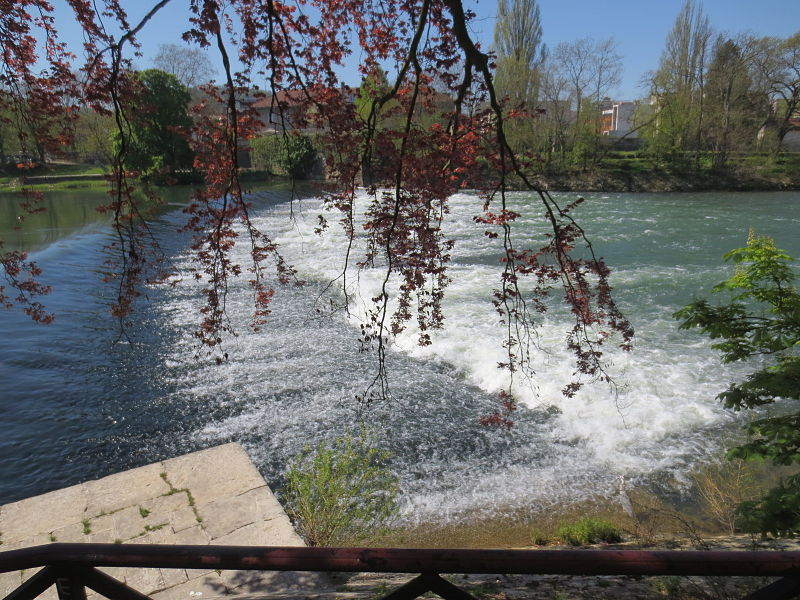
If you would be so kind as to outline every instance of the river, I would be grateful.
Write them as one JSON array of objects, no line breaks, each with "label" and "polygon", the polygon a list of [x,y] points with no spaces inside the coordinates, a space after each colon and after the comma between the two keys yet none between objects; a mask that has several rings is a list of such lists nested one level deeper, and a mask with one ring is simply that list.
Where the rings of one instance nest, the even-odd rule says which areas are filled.
[{"label": "river", "polygon": [[[615,392],[603,384],[589,384],[570,400],[559,393],[573,370],[561,343],[568,324],[563,310],[549,313],[542,326],[534,379],[518,381],[515,393],[523,402],[510,431],[480,427],[479,417],[493,411],[506,377],[495,365],[502,357],[502,338],[490,297],[498,275],[498,248],[472,220],[481,205],[471,193],[455,195],[446,231],[455,241],[451,284],[445,304],[446,326],[428,347],[417,347],[413,329],[396,338],[388,357],[392,399],[373,406],[367,416],[375,441],[392,452],[391,467],[402,479],[401,511],[408,522],[453,519],[465,514],[494,513],[522,507],[542,508],[616,490],[621,480],[631,485],[670,481],[680,486],[695,465],[719,454],[726,440],[738,430],[743,418],[724,411],[714,397],[733,379],[747,372],[747,365],[723,365],[701,335],[678,330],[672,312],[728,275],[721,254],[745,243],[750,226],[796,256],[800,256],[800,193],[589,194],[576,216],[612,269],[616,297],[638,332],[633,353],[611,352],[612,372],[620,387]],[[112,292],[99,276],[110,235],[109,223],[86,209],[103,198],[82,192],[82,201],[48,194],[51,210],[46,222],[26,222],[23,236],[7,226],[14,215],[9,197],[0,197],[0,235],[29,250],[44,270],[43,280],[55,288],[45,301],[57,317],[51,326],[33,324],[16,310],[0,312],[0,504],[227,441],[241,442],[269,482],[279,488],[285,463],[306,445],[356,428],[356,397],[374,374],[374,355],[358,351],[359,298],[371,298],[379,283],[379,273],[362,273],[352,316],[320,317],[315,311],[320,293],[341,267],[343,240],[335,231],[321,239],[314,234],[320,202],[309,198],[290,207],[286,191],[260,191],[253,196],[255,222],[274,236],[308,285],[278,289],[268,327],[258,334],[247,330],[248,300],[244,285],[233,285],[229,308],[239,335],[225,343],[230,359],[221,365],[195,356],[197,348],[191,334],[197,319],[197,285],[188,280],[176,287],[151,287],[126,342],[107,310]],[[176,206],[154,221],[153,227],[179,270],[187,267],[186,240],[174,232],[182,215]],[[517,226],[518,238],[542,236],[542,222],[526,215]],[[512,200],[523,209],[533,201],[520,192]],[[61,223],[59,207],[74,207]]]}]

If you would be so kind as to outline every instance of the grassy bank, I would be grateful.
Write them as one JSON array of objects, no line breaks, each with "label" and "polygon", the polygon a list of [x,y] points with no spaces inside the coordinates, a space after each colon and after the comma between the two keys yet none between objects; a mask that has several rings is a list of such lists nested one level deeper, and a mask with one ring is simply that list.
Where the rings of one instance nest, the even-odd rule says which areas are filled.
[{"label": "grassy bank", "polygon": [[[402,526],[370,541],[370,545],[385,546],[439,548],[512,548],[569,545],[571,540],[565,538],[565,532],[587,519],[607,524],[617,531],[625,542],[644,547],[701,547],[709,540],[743,534],[736,527],[736,507],[741,501],[758,498],[781,479],[798,471],[796,467],[778,467],[760,462],[726,461],[706,465],[689,474],[690,486],[670,482],[651,487],[637,486],[606,498],[602,496],[535,509],[496,510],[491,514],[480,513],[463,515],[460,519],[445,523],[428,522]],[[748,535],[743,536],[748,539],[758,539]]]},{"label": "grassy bank", "polygon": [[[777,156],[766,154],[737,154],[730,156],[724,169],[714,168],[712,155],[688,153],[665,160],[658,160],[644,153],[633,151],[610,151],[585,164],[574,164],[554,158],[548,163],[544,163],[531,175],[543,188],[555,191],[648,192],[725,191],[767,191],[800,190],[800,153],[784,153]],[[86,189],[108,189],[108,184],[103,175],[109,171],[106,167],[70,164],[51,164],[23,170],[11,169],[0,173],[0,191],[15,191],[23,186],[23,177],[29,180],[24,187],[38,191]],[[277,183],[291,181],[287,176],[247,168],[240,173],[242,183]],[[61,178],[70,180],[47,181]]]},{"label": "grassy bank", "polygon": [[38,165],[29,169],[18,169],[8,166],[4,171],[0,171],[0,191],[14,192],[22,188],[38,191],[87,189],[98,190],[108,189],[108,184],[104,176],[107,170],[100,166],[55,163],[47,165]]},{"label": "grassy bank", "polygon": [[724,168],[715,168],[711,154],[687,154],[675,157],[668,161],[661,160],[636,152],[610,152],[588,164],[544,164],[535,176],[542,186],[550,190],[565,191],[640,192],[725,191],[761,191],[800,190],[800,153],[785,153],[778,156],[763,154],[741,154],[731,156]]},{"label": "grassy bank", "polygon": [[[0,171],[0,192],[14,192],[23,188],[35,191],[76,190],[96,190],[103,191],[110,188],[107,178],[109,171],[108,167],[85,165],[56,163],[47,165],[38,165],[29,169],[8,168],[4,171]],[[249,169],[241,171],[240,180],[245,184],[278,184],[291,182],[291,178],[281,175],[277,175],[264,171]],[[176,185],[195,185],[202,182],[193,180],[199,176],[195,175]],[[172,185],[164,187],[175,187]]]}]

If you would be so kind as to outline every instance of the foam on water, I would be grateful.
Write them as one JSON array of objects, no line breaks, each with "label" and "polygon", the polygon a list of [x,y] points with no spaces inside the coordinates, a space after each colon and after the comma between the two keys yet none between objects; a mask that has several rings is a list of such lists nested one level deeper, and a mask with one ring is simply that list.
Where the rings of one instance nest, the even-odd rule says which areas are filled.
[{"label": "foam on water", "polygon": [[[402,479],[404,513],[409,520],[456,517],[467,512],[504,510],[521,506],[541,506],[616,489],[620,475],[631,481],[665,473],[680,476],[697,461],[718,451],[724,436],[708,434],[724,430],[734,418],[720,408],[714,397],[729,381],[747,371],[746,366],[722,366],[703,338],[679,331],[670,313],[726,274],[719,266],[720,251],[701,258],[692,250],[708,244],[677,218],[667,226],[663,214],[637,215],[629,197],[607,196],[594,200],[601,205],[581,221],[616,270],[613,279],[619,300],[639,332],[635,353],[609,352],[619,389],[591,383],[569,400],[559,392],[572,376],[572,360],[562,343],[569,324],[567,312],[555,308],[542,322],[534,379],[518,378],[514,392],[524,403],[510,432],[480,428],[478,418],[495,410],[495,394],[507,385],[507,375],[495,366],[503,359],[502,332],[490,300],[499,279],[500,248],[472,220],[481,203],[469,193],[453,197],[446,234],[456,240],[450,286],[445,302],[446,326],[426,348],[418,346],[413,324],[393,341],[389,362],[393,400],[371,407],[368,419],[379,443],[395,453],[391,466]],[[240,334],[225,347],[231,359],[223,365],[199,365],[191,359],[193,343],[188,332],[178,337],[164,359],[166,374],[177,397],[200,399],[217,407],[214,417],[194,434],[207,441],[242,441],[272,483],[279,485],[287,460],[306,444],[354,430],[356,394],[361,393],[375,375],[374,355],[359,352],[356,340],[359,325],[384,276],[379,270],[347,273],[352,311],[322,318],[315,312],[326,284],[339,275],[343,262],[344,237],[335,230],[320,238],[313,233],[321,203],[306,199],[290,220],[288,204],[256,205],[255,224],[272,235],[308,286],[278,290],[269,326],[259,334],[247,330],[251,299],[241,281],[232,288],[228,307]],[[187,278],[159,309],[168,326],[181,331],[195,316],[198,285]],[[542,225],[527,215],[516,227],[530,244],[542,239]],[[663,210],[681,212],[680,202]],[[722,249],[735,247],[722,237]],[[726,206],[713,210],[724,217]]]}]

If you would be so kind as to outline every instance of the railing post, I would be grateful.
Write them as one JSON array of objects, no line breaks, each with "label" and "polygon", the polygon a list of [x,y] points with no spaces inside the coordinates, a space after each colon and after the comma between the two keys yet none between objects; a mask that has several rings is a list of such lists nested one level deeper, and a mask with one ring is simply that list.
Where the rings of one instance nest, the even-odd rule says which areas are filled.
[{"label": "railing post", "polygon": [[5,597],[5,600],[32,600],[36,598],[55,583],[55,580],[58,575],[54,567],[49,566],[43,568]]},{"label": "railing post", "polygon": [[796,577],[786,577],[776,581],[771,584],[744,597],[743,600],[787,600],[800,597],[800,578]]},{"label": "railing post", "polygon": [[444,579],[439,574],[433,573],[423,573],[382,598],[381,600],[412,600],[421,596],[426,592],[431,591],[435,593],[445,600],[476,600],[475,597]]},{"label": "railing post", "polygon": [[86,593],[83,581],[77,570],[62,570],[58,575],[55,582],[59,600],[86,600]]}]

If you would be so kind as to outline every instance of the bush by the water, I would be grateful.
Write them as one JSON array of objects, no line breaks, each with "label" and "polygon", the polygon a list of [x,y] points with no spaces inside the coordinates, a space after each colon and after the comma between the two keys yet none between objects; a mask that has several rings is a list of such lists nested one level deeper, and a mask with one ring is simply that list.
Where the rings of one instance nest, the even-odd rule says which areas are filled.
[{"label": "bush by the water", "polygon": [[317,155],[312,141],[308,136],[293,134],[284,135],[278,134],[269,134],[250,141],[252,162],[255,169],[273,173],[283,173],[295,179],[307,179],[313,171]]},{"label": "bush by the water", "polygon": [[347,436],[335,439],[332,443],[322,442],[315,448],[308,446],[292,460],[286,475],[286,484],[283,496],[285,507],[305,541],[312,546],[341,546],[352,545],[380,532],[397,513],[398,479],[386,468],[387,452],[371,447],[363,435],[356,439]]},{"label": "bush by the water", "polygon": [[622,541],[621,532],[616,526],[609,522],[601,519],[596,519],[585,517],[574,523],[561,525],[557,532],[557,537],[566,544],[577,546],[601,543],[617,543]]}]

